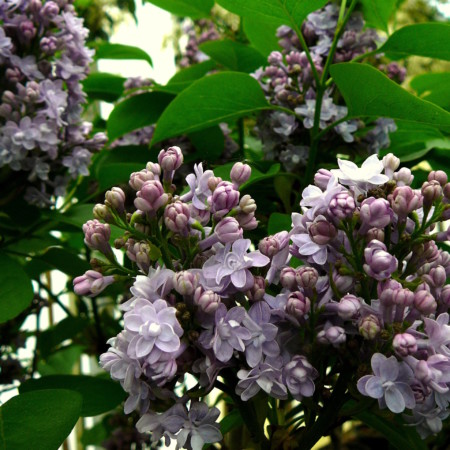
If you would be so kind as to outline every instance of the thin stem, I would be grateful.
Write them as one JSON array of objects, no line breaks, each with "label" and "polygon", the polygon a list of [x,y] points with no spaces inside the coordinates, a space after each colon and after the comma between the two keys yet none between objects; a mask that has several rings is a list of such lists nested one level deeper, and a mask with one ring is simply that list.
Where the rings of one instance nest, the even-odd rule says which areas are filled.
[{"label": "thin stem", "polygon": [[59,300],[58,296],[54,295],[51,291],[50,288],[43,283],[39,280],[37,280],[39,287],[43,289],[46,293],[49,299],[53,303],[59,304],[57,305],[61,307],[61,308],[68,316],[72,317],[73,315],[67,307]]}]

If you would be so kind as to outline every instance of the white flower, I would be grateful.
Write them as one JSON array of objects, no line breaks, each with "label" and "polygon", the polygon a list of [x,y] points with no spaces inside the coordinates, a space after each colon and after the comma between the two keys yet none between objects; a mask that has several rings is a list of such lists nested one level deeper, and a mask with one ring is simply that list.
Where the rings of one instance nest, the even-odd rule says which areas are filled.
[{"label": "white flower", "polygon": [[367,159],[365,160],[360,169],[354,162],[338,159],[339,169],[330,170],[339,180],[342,184],[350,186],[355,186],[363,191],[367,191],[372,186],[382,185],[389,181],[389,177],[381,173],[384,169],[383,163],[378,159],[377,155],[372,155]]}]

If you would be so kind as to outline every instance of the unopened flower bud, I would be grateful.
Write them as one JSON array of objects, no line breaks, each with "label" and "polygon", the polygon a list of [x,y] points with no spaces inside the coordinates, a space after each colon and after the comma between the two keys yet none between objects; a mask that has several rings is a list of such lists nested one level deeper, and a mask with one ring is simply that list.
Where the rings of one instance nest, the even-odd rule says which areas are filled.
[{"label": "unopened flower bud", "polygon": [[283,55],[278,51],[273,51],[269,54],[268,59],[269,64],[274,65],[279,65],[283,60]]},{"label": "unopened flower bud", "polygon": [[188,205],[180,201],[176,201],[168,205],[167,205],[164,211],[164,222],[167,228],[173,232],[180,234],[183,236],[187,236],[189,229],[189,225],[190,213]]},{"label": "unopened flower bud", "polygon": [[322,245],[328,244],[337,234],[337,231],[334,225],[327,220],[324,216],[317,216],[308,228],[308,231],[312,241],[317,244]]},{"label": "unopened flower bud", "polygon": [[214,192],[218,185],[223,181],[221,177],[218,177],[212,176],[208,178],[207,184],[209,189],[213,192]]},{"label": "unopened flower bud", "polygon": [[442,187],[438,181],[432,180],[433,181],[424,182],[421,190],[423,197],[423,202],[424,206],[430,207],[434,201],[440,198],[443,192]]},{"label": "unopened flower bud", "polygon": [[347,294],[341,298],[337,310],[338,315],[343,319],[348,320],[354,319],[359,315],[359,311],[361,307],[361,300],[357,297],[351,294]]},{"label": "unopened flower bud", "polygon": [[129,184],[131,187],[137,191],[140,190],[146,181],[154,180],[156,179],[154,173],[146,169],[140,170],[142,171],[132,173],[130,177]]},{"label": "unopened flower bud", "polygon": [[315,174],[314,179],[314,184],[324,191],[326,190],[329,181],[332,176],[332,174],[329,170],[323,169],[319,169],[319,171]]},{"label": "unopened flower bud", "polygon": [[20,35],[27,40],[31,40],[36,34],[36,29],[34,26],[33,22],[29,20],[25,20],[20,23],[19,27]]},{"label": "unopened flower bud", "polygon": [[444,286],[440,294],[439,299],[439,303],[446,306],[446,307],[450,307],[450,285],[445,285],[447,286]]},{"label": "unopened flower bud", "polygon": [[417,343],[416,338],[412,335],[408,333],[401,333],[403,334],[398,334],[394,337],[392,345],[396,353],[403,357],[414,354],[417,350]]},{"label": "unopened flower bud", "polygon": [[373,239],[367,246],[364,251],[365,264],[363,266],[366,273],[377,280],[382,280],[387,278],[398,268],[398,261],[394,256],[387,252],[386,246],[381,242]]},{"label": "unopened flower bud", "polygon": [[195,291],[194,298],[194,303],[203,311],[208,314],[213,314],[217,309],[221,301],[220,296],[214,292],[210,290],[204,291],[202,287],[198,287]]},{"label": "unopened flower bud", "polygon": [[336,347],[342,344],[346,341],[346,336],[345,329],[339,326],[330,326],[322,330],[317,334],[317,339],[319,343],[332,345]]},{"label": "unopened flower bud", "polygon": [[95,219],[99,220],[103,220],[105,222],[110,223],[114,223],[114,219],[109,208],[106,205],[102,204],[96,204],[93,209],[93,214]]},{"label": "unopened flower bud", "polygon": [[286,306],[286,312],[294,317],[299,320],[307,314],[309,313],[310,309],[310,301],[308,297],[305,297],[303,293],[299,291],[291,293],[288,298]]},{"label": "unopened flower bud", "polygon": [[412,181],[413,181],[414,177],[411,173],[411,172],[410,168],[402,167],[399,171],[394,173],[394,179],[396,182],[397,186],[407,186],[411,185]]},{"label": "unopened flower bud", "polygon": [[428,181],[430,182],[434,180],[438,182],[443,188],[448,181],[448,179],[447,175],[444,171],[440,170],[437,170],[439,171],[431,171],[428,176]]},{"label": "unopened flower bud", "polygon": [[424,315],[428,315],[433,313],[436,311],[437,305],[435,298],[433,297],[431,293],[425,290],[420,290],[415,292],[414,297],[414,305],[417,310]]},{"label": "unopened flower bud", "polygon": [[104,224],[95,219],[87,222],[83,225],[83,231],[85,235],[84,243],[90,248],[94,250],[98,250],[104,254],[108,255],[112,253],[112,250],[109,241],[111,234],[110,228],[108,224]]},{"label": "unopened flower bud", "polygon": [[366,242],[369,243],[370,241],[377,240],[383,242],[385,237],[385,234],[383,229],[376,228],[372,228],[367,231],[366,236]]},{"label": "unopened flower bud", "polygon": [[371,228],[384,228],[392,222],[393,216],[393,212],[387,200],[380,198],[369,197],[361,203],[360,212],[360,218],[362,225],[360,231],[363,234]]},{"label": "unopened flower bud", "polygon": [[251,174],[251,168],[249,165],[241,163],[242,162],[238,162],[233,165],[233,166],[231,170],[230,175],[231,180],[235,186],[236,187],[238,187],[244,183],[250,178]]},{"label": "unopened flower bud", "polygon": [[258,222],[255,217],[253,213],[249,214],[241,213],[239,213],[235,216],[236,218],[243,230],[252,230],[257,228],[258,224]]},{"label": "unopened flower bud", "polygon": [[193,295],[198,286],[200,277],[198,273],[195,273],[191,271],[183,271],[173,274],[173,286],[176,291],[183,296],[188,295]]},{"label": "unopened flower bud", "polygon": [[269,236],[264,238],[259,242],[258,247],[259,250],[262,254],[271,258],[276,254],[278,253],[280,249],[280,245],[278,240],[273,236]]},{"label": "unopened flower bud", "polygon": [[265,292],[265,280],[263,277],[259,276],[254,276],[254,283],[250,290],[247,291],[246,294],[249,300],[249,301],[253,302],[260,301],[264,298]]},{"label": "unopened flower bud", "polygon": [[316,286],[319,276],[317,271],[314,267],[301,266],[296,269],[295,274],[295,279],[297,284],[304,289],[312,289]]},{"label": "unopened flower bud", "polygon": [[390,180],[393,178],[393,174],[400,164],[400,159],[392,154],[393,153],[390,153],[383,157],[382,162],[384,167],[384,171],[387,176],[388,176]]},{"label": "unopened flower bud", "polygon": [[392,195],[391,205],[394,212],[398,215],[399,219],[403,220],[407,217],[409,213],[421,207],[423,200],[422,195],[412,189],[408,186],[400,186],[395,189]]},{"label": "unopened flower bud", "polygon": [[450,183],[446,183],[443,188],[443,193],[446,199],[449,200],[450,200]]},{"label": "unopened flower bud", "polygon": [[136,208],[144,212],[150,213],[154,213],[161,207],[165,205],[168,201],[168,195],[164,191],[162,184],[156,180],[151,180],[144,183],[140,190],[136,193],[136,197],[134,201]]},{"label": "unopened flower bud", "polygon": [[45,19],[51,20],[57,16],[59,12],[59,8],[58,4],[53,1],[46,1],[46,3],[45,3],[40,11],[41,16]]},{"label": "unopened flower bud", "polygon": [[288,289],[292,291],[293,290],[298,288],[297,282],[296,279],[296,271],[294,268],[290,267],[286,267],[281,270],[280,277],[280,282],[283,287]]},{"label": "unopened flower bud", "polygon": [[137,265],[144,273],[148,273],[150,266],[150,247],[148,243],[144,241],[136,241],[133,239],[128,239],[125,244],[126,248],[126,253],[129,259],[137,264]]},{"label": "unopened flower bud", "polygon": [[328,210],[328,214],[333,218],[340,220],[351,217],[356,209],[356,206],[354,198],[348,192],[344,191],[335,195],[331,200],[329,204]]},{"label": "unopened flower bud", "polygon": [[240,194],[231,183],[226,181],[223,181],[218,184],[211,197],[211,202],[214,214],[216,218],[222,217],[232,210],[232,208],[236,207],[239,203],[239,198]]},{"label": "unopened flower bud", "polygon": [[359,322],[359,332],[363,337],[364,339],[369,340],[373,340],[379,334],[381,329],[381,325],[379,320],[377,316],[371,314],[362,318]]},{"label": "unopened flower bud", "polygon": [[401,307],[408,307],[412,305],[414,303],[415,295],[413,292],[406,288],[401,288],[393,291],[392,300],[393,304],[394,304]]},{"label": "unopened flower bud", "polygon": [[253,213],[255,212],[257,208],[255,200],[250,196],[251,195],[245,194],[241,199],[239,203],[240,210],[244,213],[249,214]]},{"label": "unopened flower bud", "polygon": [[146,170],[154,174],[154,179],[158,179],[158,181],[161,174],[161,167],[159,164],[152,162],[148,162],[146,166]]},{"label": "unopened flower bud", "polygon": [[336,287],[339,293],[345,293],[350,291],[354,284],[354,278],[350,276],[344,275],[339,274],[337,271],[333,271],[333,273],[332,277]]},{"label": "unopened flower bud", "polygon": [[121,188],[117,187],[113,187],[112,189],[106,192],[105,197],[105,204],[111,207],[118,212],[119,215],[123,214],[125,210],[125,201],[126,199],[125,194]]},{"label": "unopened flower bud", "polygon": [[231,243],[243,237],[243,231],[238,221],[233,217],[225,217],[217,224],[214,230],[219,240],[222,244]]},{"label": "unopened flower bud", "polygon": [[167,150],[161,150],[158,156],[158,161],[161,169],[167,172],[172,172],[178,169],[182,165],[183,161],[183,155],[181,150],[178,146],[169,147]]},{"label": "unopened flower bud", "polygon": [[422,279],[423,279],[432,286],[436,288],[442,287],[445,285],[447,276],[446,275],[445,268],[439,265],[430,270],[428,274],[423,276]]},{"label": "unopened flower bud", "polygon": [[100,273],[96,271],[92,270],[88,270],[84,275],[77,277],[73,280],[74,288],[74,292],[78,295],[86,295],[92,297],[96,296],[101,292],[108,286],[114,282],[114,276],[104,276]]}]

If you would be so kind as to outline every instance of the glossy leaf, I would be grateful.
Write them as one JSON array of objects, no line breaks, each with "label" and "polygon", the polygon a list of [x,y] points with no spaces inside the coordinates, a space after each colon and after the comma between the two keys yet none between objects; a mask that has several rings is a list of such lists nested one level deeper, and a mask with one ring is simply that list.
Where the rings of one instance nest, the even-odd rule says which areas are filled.
[{"label": "glossy leaf", "polygon": [[165,110],[158,121],[152,142],[156,143],[168,138],[194,132],[262,110],[271,108],[267,101],[259,84],[255,79],[246,74],[234,72],[226,72],[208,76],[197,81],[179,94],[176,98]]},{"label": "glossy leaf", "polygon": [[13,397],[0,407],[0,449],[7,450],[29,449],[38,450],[57,450],[72,430],[80,415],[82,404],[82,397],[76,392],[64,389],[53,389],[44,391],[29,392]]},{"label": "glossy leaf", "polygon": [[156,123],[167,106],[173,100],[173,95],[162,92],[149,92],[137,95],[124,100],[117,105],[111,113],[107,122],[107,131],[110,142],[125,134],[149,125]]},{"label": "glossy leaf", "polygon": [[450,113],[431,103],[418,98],[406,91],[376,69],[364,64],[344,63],[331,66],[330,72],[345,100],[348,110],[349,117],[386,117],[433,126],[442,129],[450,130]]},{"label": "glossy leaf", "polygon": [[210,41],[204,43],[199,46],[199,50],[210,56],[213,60],[227,68],[234,71],[249,73],[254,71],[266,63],[268,62],[257,50],[247,45],[227,39],[222,40]]},{"label": "glossy leaf", "polygon": [[394,32],[379,50],[379,51],[399,58],[414,55],[440,59],[450,61],[450,24],[434,22],[432,23],[424,23],[408,25]]},{"label": "glossy leaf", "polygon": [[296,29],[300,28],[301,24],[308,14],[321,8],[329,1],[325,0],[248,0],[244,1],[240,0],[218,0],[219,4],[228,10],[245,18],[250,18],[254,17],[257,20],[264,22],[274,23],[278,25],[288,25]]},{"label": "glossy leaf", "polygon": [[381,29],[386,32],[388,31],[388,22],[396,6],[396,0],[361,0],[362,7],[364,20],[366,26],[374,28]]},{"label": "glossy leaf", "polygon": [[116,75],[108,73],[99,73],[93,72],[82,82],[84,93],[85,91],[91,100],[102,100],[108,102],[113,102],[117,100],[122,96],[124,89],[123,85],[126,79]]},{"label": "glossy leaf", "polygon": [[415,76],[410,82],[410,87],[415,90],[420,97],[424,99],[440,106],[447,110],[450,110],[450,72],[443,72],[439,73],[427,73]]},{"label": "glossy leaf", "polygon": [[89,270],[90,266],[87,261],[83,260],[74,253],[64,248],[58,247],[51,247],[43,254],[36,258],[37,259],[49,265],[53,269],[58,270],[72,277],[83,275],[85,271]]},{"label": "glossy leaf", "polygon": [[210,11],[214,4],[214,0],[145,0],[173,14],[178,16],[183,17],[187,16],[193,19],[198,19],[210,16]]},{"label": "glossy leaf", "polygon": [[219,126],[215,126],[209,128],[191,133],[188,136],[196,151],[193,155],[189,155],[185,157],[185,161],[196,160],[206,160],[210,162],[216,161],[223,153],[225,144],[225,138],[224,134]]},{"label": "glossy leaf", "polygon": [[278,39],[276,33],[278,26],[276,23],[259,20],[254,17],[249,17],[244,19],[243,24],[244,31],[251,45],[259,51],[263,56],[267,57],[272,51],[281,50],[281,48],[278,43]]},{"label": "glossy leaf", "polygon": [[62,374],[72,374],[74,369],[75,364],[79,362],[85,347],[78,345],[72,345],[59,350],[45,359],[39,360],[37,368],[39,373],[44,376]]},{"label": "glossy leaf", "polygon": [[0,323],[5,322],[15,317],[29,306],[33,298],[33,290],[31,282],[27,274],[19,263],[2,252],[0,252]]},{"label": "glossy leaf", "polygon": [[126,394],[121,387],[120,384],[108,379],[101,378],[82,375],[51,375],[35,379],[31,379],[23,383],[19,388],[19,393],[63,388],[75,391],[82,396],[83,402],[81,412],[81,417],[93,416],[107,412],[119,405],[125,399]]},{"label": "glossy leaf", "polygon": [[127,60],[143,60],[148,62],[152,67],[152,59],[145,51],[138,47],[127,45],[105,42],[104,42],[97,46],[94,58],[97,60],[100,59]]},{"label": "glossy leaf", "polygon": [[284,214],[275,212],[271,214],[269,218],[268,229],[268,233],[271,235],[279,232],[285,230],[290,230],[292,222],[291,215],[289,214]]}]

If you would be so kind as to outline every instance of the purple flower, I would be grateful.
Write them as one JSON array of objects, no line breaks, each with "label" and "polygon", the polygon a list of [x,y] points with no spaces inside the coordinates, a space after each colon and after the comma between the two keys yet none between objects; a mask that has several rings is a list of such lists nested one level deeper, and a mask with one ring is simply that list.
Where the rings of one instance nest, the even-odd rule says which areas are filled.
[{"label": "purple flower", "polygon": [[299,355],[294,355],[290,361],[283,367],[282,375],[283,385],[284,383],[295,400],[301,401],[305,397],[311,397],[314,393],[315,389],[314,380],[318,375],[318,373],[314,367],[307,361],[306,357]]},{"label": "purple flower", "polygon": [[412,377],[412,370],[404,363],[399,363],[394,356],[387,358],[383,355],[379,353],[375,353],[372,357],[371,364],[374,375],[367,375],[358,380],[357,387],[360,393],[363,395],[378,399],[381,408],[387,406],[393,413],[401,413],[406,408],[412,409],[415,405],[415,401],[413,392],[408,382]]},{"label": "purple flower", "polygon": [[190,192],[182,196],[181,199],[183,201],[188,201],[192,200],[192,203],[195,208],[199,210],[203,210],[207,209],[207,199],[212,193],[208,185],[209,179],[215,175],[211,170],[203,171],[202,163],[194,165],[194,170],[195,174],[189,174],[186,178],[186,182],[189,184]]},{"label": "purple flower", "polygon": [[365,272],[370,276],[380,281],[390,277],[389,276],[398,268],[398,261],[394,256],[387,252],[386,246],[381,242],[377,240],[371,240],[364,251],[364,256],[366,264],[363,265]]},{"label": "purple flower", "polygon": [[188,205],[180,201],[176,201],[168,205],[167,205],[164,211],[164,222],[167,228],[175,233],[181,234],[183,236],[187,236],[189,229],[189,225],[190,213]]},{"label": "purple flower", "polygon": [[246,317],[246,312],[244,308],[240,307],[233,307],[228,311],[224,304],[220,304],[216,310],[215,319],[215,325],[214,330],[210,330],[203,332],[198,341],[207,349],[212,348],[217,359],[222,362],[227,362],[232,358],[234,349],[242,352],[246,351],[244,341],[249,340],[252,335],[248,329],[243,326],[243,322]]},{"label": "purple flower", "polygon": [[338,193],[330,200],[327,212],[333,219],[342,220],[351,217],[356,209],[356,205],[353,196],[351,196],[349,192],[343,191]]},{"label": "purple flower", "polygon": [[108,224],[104,224],[100,222],[96,219],[86,222],[83,226],[83,231],[85,235],[84,241],[87,246],[94,250],[98,250],[104,254],[108,255],[112,254],[112,250],[109,241],[111,234],[110,228]]},{"label": "purple flower", "polygon": [[154,214],[158,209],[166,204],[168,200],[168,195],[164,191],[162,184],[156,180],[149,180],[144,183],[141,188],[137,193],[134,202],[135,206],[142,211]]},{"label": "purple flower", "polygon": [[74,288],[74,292],[78,295],[87,295],[93,297],[97,295],[104,290],[104,289],[115,281],[114,276],[104,276],[100,273],[93,270],[88,270],[84,275],[77,277],[73,280]]},{"label": "purple flower", "polygon": [[233,166],[231,170],[230,175],[231,180],[236,187],[238,187],[244,183],[250,178],[251,174],[251,168],[248,164],[244,164],[240,162],[236,162]]},{"label": "purple flower", "polygon": [[393,212],[387,200],[380,198],[369,197],[361,203],[360,212],[360,219],[362,224],[360,230],[360,234],[364,234],[371,228],[384,228],[392,222],[393,216]]},{"label": "purple flower", "polygon": [[220,218],[230,212],[232,208],[236,207],[239,203],[239,192],[232,183],[225,181],[221,181],[214,190],[212,195],[210,201],[215,217]]}]

